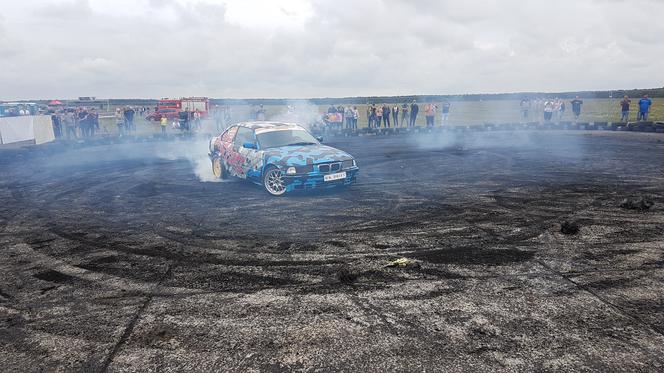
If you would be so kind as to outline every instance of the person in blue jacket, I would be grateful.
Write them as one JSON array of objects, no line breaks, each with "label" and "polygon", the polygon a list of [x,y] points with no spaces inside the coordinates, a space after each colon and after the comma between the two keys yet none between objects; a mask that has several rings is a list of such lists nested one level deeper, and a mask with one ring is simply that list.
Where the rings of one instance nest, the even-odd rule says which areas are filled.
[{"label": "person in blue jacket", "polygon": [[649,95],[644,95],[642,99],[638,102],[639,107],[639,111],[637,119],[639,121],[647,121],[648,119],[649,110],[652,104],[652,100],[647,96]]}]

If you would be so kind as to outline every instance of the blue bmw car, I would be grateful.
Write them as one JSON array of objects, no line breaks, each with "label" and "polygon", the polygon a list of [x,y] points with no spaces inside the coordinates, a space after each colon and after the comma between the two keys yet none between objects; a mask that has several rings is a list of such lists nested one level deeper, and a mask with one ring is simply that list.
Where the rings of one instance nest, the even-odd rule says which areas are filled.
[{"label": "blue bmw car", "polygon": [[217,137],[211,139],[209,147],[213,174],[218,178],[225,178],[231,176],[247,179],[263,186],[268,193],[275,196],[280,196],[292,191],[320,188],[327,188],[354,183],[359,169],[353,157],[346,152],[324,145],[304,128],[296,124],[273,122],[246,122],[233,125]]}]

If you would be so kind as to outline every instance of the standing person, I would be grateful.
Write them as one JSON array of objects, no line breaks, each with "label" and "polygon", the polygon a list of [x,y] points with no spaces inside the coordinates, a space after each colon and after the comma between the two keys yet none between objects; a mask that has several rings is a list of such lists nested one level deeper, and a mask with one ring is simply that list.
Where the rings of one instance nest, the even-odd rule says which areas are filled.
[{"label": "standing person", "polygon": [[62,137],[62,119],[58,112],[53,112],[52,116],[51,117],[53,128],[55,138],[59,138]]},{"label": "standing person", "polygon": [[88,116],[88,124],[89,128],[88,130],[89,134],[89,137],[94,137],[95,135],[95,131],[99,129],[99,117],[94,108],[92,108]]},{"label": "standing person", "polygon": [[375,110],[375,122],[376,128],[380,128],[381,126],[382,120],[382,116],[383,110],[381,105],[379,104],[378,106],[374,108]]},{"label": "standing person", "polygon": [[648,117],[650,108],[652,104],[652,100],[647,96],[649,95],[644,95],[642,99],[639,100],[639,111],[637,120],[640,121],[648,121]]},{"label": "standing person", "polygon": [[178,115],[178,119],[180,130],[185,131],[189,131],[189,115],[188,108],[184,110],[180,111]]},{"label": "standing person", "polygon": [[384,127],[387,128],[391,127],[390,126],[390,119],[391,111],[388,105],[386,104],[385,103],[382,107],[382,115],[384,123]]},{"label": "standing person", "polygon": [[198,108],[197,107],[193,113],[194,124],[196,129],[196,130],[200,131],[202,127],[201,120],[201,114]]},{"label": "standing person", "polygon": [[371,129],[373,126],[373,119],[372,106],[371,104],[367,104],[367,108],[366,111],[368,127],[369,128]]},{"label": "standing person", "polygon": [[573,114],[574,114],[575,121],[579,119],[581,112],[581,107],[583,103],[583,101],[579,99],[579,96],[576,96],[574,100],[571,101]]},{"label": "standing person", "polygon": [[66,134],[67,138],[71,140],[71,139],[75,139],[77,138],[76,133],[76,114],[72,108],[65,113],[64,122],[65,120]]},{"label": "standing person", "polygon": [[359,117],[359,111],[355,105],[352,110],[352,115],[353,119],[352,124],[352,130],[355,131],[357,130],[357,125]]},{"label": "standing person", "polygon": [[341,120],[339,123],[339,129],[341,130],[345,121],[345,109],[342,105],[338,105],[337,108],[337,113],[339,113],[341,118]]},{"label": "standing person", "polygon": [[162,135],[166,136],[166,129],[168,125],[168,119],[165,115],[161,117],[160,121],[161,131]]},{"label": "standing person", "polygon": [[619,102],[621,109],[621,122],[625,123],[629,121],[629,117],[630,107],[631,101],[627,95],[625,95],[623,99]]},{"label": "standing person", "polygon": [[395,128],[399,126],[399,113],[400,109],[397,103],[392,108],[391,110],[392,112],[393,123]]},{"label": "standing person", "polygon": [[409,106],[407,103],[403,103],[401,107],[401,121],[400,126],[406,127],[408,125],[407,122],[409,119]]},{"label": "standing person", "polygon": [[416,102],[416,100],[413,100],[411,105],[410,106],[410,116],[409,127],[414,127],[416,122],[418,113],[419,111],[419,107]]},{"label": "standing person", "polygon": [[115,121],[118,128],[119,136],[122,137],[125,135],[125,125],[124,116],[122,111],[120,108],[116,108],[115,117]]},{"label": "standing person", "polygon": [[349,105],[344,111],[344,116],[346,125],[346,129],[352,129],[353,125],[353,112],[351,107]]},{"label": "standing person", "polygon": [[523,122],[527,122],[531,105],[529,100],[524,98],[525,99],[522,99],[520,103],[521,117],[523,121]]},{"label": "standing person", "polygon": [[134,122],[134,117],[135,113],[134,109],[130,106],[129,106],[125,109],[124,113],[125,125],[125,130],[129,132],[134,131],[135,131]]},{"label": "standing person", "polygon": [[88,136],[88,114],[87,110],[83,108],[79,108],[79,111],[77,117],[77,125],[80,130],[81,134],[83,138],[87,138]]},{"label": "standing person", "polygon": [[448,120],[450,111],[451,104],[447,101],[442,104],[442,111],[441,109],[442,115],[442,119],[441,117],[442,123],[441,121],[441,126],[447,125]]},{"label": "standing person", "polygon": [[554,109],[554,105],[553,102],[549,101],[546,101],[544,104],[544,120],[545,122],[549,122],[551,121]]},{"label": "standing person", "polygon": [[566,105],[564,100],[561,100],[559,110],[559,119],[562,120],[564,116],[564,114],[566,110]]},{"label": "standing person", "polygon": [[436,110],[436,105],[432,103],[430,103],[425,106],[426,127],[433,127],[434,125],[435,116]]}]

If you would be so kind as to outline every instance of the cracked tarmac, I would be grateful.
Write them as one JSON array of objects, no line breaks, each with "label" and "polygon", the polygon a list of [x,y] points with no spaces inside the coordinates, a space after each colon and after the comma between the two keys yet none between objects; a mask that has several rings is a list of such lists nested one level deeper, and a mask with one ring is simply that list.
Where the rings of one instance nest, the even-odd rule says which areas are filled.
[{"label": "cracked tarmac", "polygon": [[[331,138],[330,144],[354,155],[361,169],[357,184],[352,188],[271,198],[259,187],[242,182],[200,183],[189,160],[158,157],[161,142],[46,146],[0,151],[0,347],[0,371],[391,371],[495,372],[504,371],[664,371],[664,172],[664,136],[656,134],[601,132],[534,131],[519,132]],[[654,204],[646,210],[620,208],[625,200],[645,197]],[[571,236],[560,232],[564,221],[576,222],[580,230]],[[392,260],[405,257],[417,264],[403,267],[385,267]]]}]

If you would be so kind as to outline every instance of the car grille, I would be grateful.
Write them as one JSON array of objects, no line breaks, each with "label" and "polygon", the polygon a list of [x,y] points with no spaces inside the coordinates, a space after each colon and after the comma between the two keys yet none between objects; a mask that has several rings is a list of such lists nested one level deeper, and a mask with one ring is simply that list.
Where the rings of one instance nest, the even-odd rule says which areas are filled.
[{"label": "car grille", "polygon": [[318,168],[319,172],[324,173],[335,172],[340,171],[342,166],[341,162],[334,162],[336,163],[323,164],[319,165]]}]

